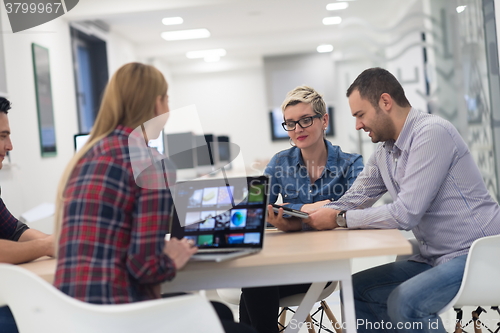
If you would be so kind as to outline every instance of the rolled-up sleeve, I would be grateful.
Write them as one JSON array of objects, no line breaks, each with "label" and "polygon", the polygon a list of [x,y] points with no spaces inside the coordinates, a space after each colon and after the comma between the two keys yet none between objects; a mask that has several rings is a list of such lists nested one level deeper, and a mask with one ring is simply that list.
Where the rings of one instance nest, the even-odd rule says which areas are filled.
[{"label": "rolled-up sleeve", "polygon": [[[14,240],[18,224],[18,220],[12,215],[5,205],[2,199],[0,197],[0,239]],[[20,234],[16,237],[19,238]]]}]

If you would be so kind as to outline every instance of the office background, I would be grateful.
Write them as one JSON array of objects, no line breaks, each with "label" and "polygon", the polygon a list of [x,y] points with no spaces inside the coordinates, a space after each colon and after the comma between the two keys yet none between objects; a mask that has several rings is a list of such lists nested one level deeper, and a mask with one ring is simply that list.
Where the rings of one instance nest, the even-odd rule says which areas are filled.
[{"label": "office background", "polygon": [[[13,214],[17,216],[43,202],[54,202],[59,178],[66,164],[74,154],[73,135],[84,130],[91,121],[81,114],[85,104],[76,92],[83,83],[75,75],[75,57],[81,45],[88,45],[106,60],[98,72],[106,70],[110,77],[121,65],[131,61],[140,61],[154,65],[163,72],[169,84],[170,108],[174,110],[190,105],[196,105],[203,132],[229,136],[241,149],[248,172],[258,173],[274,153],[289,147],[288,141],[273,141],[270,132],[269,113],[272,108],[279,107],[287,91],[301,84],[308,84],[324,94],[327,104],[334,109],[335,135],[328,138],[345,151],[362,153],[366,160],[375,147],[364,133],[356,132],[345,94],[347,87],[363,69],[375,66],[385,67],[396,75],[405,87],[409,100],[415,108],[437,114],[453,122],[468,143],[491,193],[498,200],[498,183],[500,144],[495,145],[500,135],[500,115],[497,36],[500,30],[495,24],[495,14],[500,14],[500,2],[489,0],[382,0],[375,2],[371,0],[348,1],[351,7],[344,12],[327,12],[324,7],[333,0],[295,1],[293,5],[284,0],[266,1],[233,1],[229,0],[120,2],[115,0],[82,0],[75,8],[60,18],[22,32],[12,34],[4,5],[0,9],[5,74],[0,75],[0,89],[14,104],[9,116],[14,148],[8,164],[0,172],[2,197]],[[49,53],[54,122],[57,154],[53,156],[41,156],[35,84],[31,49],[33,43],[48,49]],[[209,39],[167,43],[156,35],[140,43],[140,31],[148,32],[150,18],[184,15],[200,21],[194,27],[220,20],[236,26],[241,22],[241,50],[229,32],[215,29]],[[227,55],[218,62],[211,63],[185,58],[185,51],[215,48],[215,41],[227,48]],[[301,27],[314,13],[319,21],[326,16],[341,16],[343,21],[337,26]],[[329,42],[335,47],[332,53],[318,53],[315,46]],[[181,131],[189,130],[191,119],[177,119]],[[51,232],[50,217],[40,229]],[[93,101],[86,104],[98,105],[99,96],[95,93]],[[277,28],[266,32],[275,17]],[[254,26],[242,26],[250,19],[255,21]],[[96,85],[106,81],[108,77],[99,77]],[[157,29],[170,30],[183,28],[162,27]],[[456,9],[466,5],[461,13]],[[287,32],[286,26],[296,27]]]}]

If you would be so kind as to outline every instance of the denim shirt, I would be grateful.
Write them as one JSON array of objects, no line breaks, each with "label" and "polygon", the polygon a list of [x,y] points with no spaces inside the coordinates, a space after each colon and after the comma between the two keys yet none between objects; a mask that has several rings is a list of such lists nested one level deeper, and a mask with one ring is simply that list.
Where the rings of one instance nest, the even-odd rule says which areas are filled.
[{"label": "denim shirt", "polygon": [[320,177],[312,184],[309,177],[306,166],[301,155],[300,149],[295,147],[282,151],[274,155],[264,171],[265,174],[270,176],[270,190],[269,203],[275,203],[280,193],[284,203],[289,203],[287,207],[300,210],[303,205],[327,199],[332,200],[337,200],[343,195],[352,184],[364,167],[361,154],[351,154],[342,152],[339,146],[332,145],[331,142],[325,140],[328,156],[326,164]]}]

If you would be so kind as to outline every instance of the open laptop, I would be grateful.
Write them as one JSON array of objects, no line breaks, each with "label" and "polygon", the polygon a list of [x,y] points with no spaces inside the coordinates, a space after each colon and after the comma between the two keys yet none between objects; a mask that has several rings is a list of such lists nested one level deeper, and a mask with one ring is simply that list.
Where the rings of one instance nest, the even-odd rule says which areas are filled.
[{"label": "open laptop", "polygon": [[258,252],[263,248],[264,231],[266,224],[268,197],[268,176],[263,176],[198,180],[176,183],[173,189],[174,207],[173,219],[171,226],[171,237],[192,239],[200,250],[190,260],[203,261],[222,261]]}]

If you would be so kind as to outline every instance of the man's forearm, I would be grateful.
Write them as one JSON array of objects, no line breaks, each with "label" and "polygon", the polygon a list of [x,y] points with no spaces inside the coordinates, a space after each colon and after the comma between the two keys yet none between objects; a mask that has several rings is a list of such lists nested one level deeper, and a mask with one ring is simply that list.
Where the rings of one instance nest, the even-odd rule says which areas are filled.
[{"label": "man's forearm", "polygon": [[21,242],[17,242],[6,240],[0,240],[0,262],[5,263],[17,264],[27,262],[38,258],[47,255],[52,255],[53,247],[52,240],[46,237],[44,238]]},{"label": "man's forearm", "polygon": [[18,241],[21,242],[30,241],[32,240],[44,238],[48,236],[48,235],[44,233],[34,229],[28,229],[21,235]]}]

